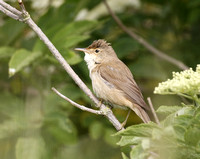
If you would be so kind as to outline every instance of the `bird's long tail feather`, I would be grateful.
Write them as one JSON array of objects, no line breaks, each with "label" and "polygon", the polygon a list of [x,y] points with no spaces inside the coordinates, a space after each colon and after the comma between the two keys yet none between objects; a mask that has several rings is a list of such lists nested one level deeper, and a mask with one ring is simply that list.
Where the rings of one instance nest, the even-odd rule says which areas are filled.
[{"label": "bird's long tail feather", "polygon": [[142,119],[144,123],[149,123],[147,122],[151,121],[148,115],[145,111],[144,109],[139,106],[137,107],[132,107],[131,109]]}]

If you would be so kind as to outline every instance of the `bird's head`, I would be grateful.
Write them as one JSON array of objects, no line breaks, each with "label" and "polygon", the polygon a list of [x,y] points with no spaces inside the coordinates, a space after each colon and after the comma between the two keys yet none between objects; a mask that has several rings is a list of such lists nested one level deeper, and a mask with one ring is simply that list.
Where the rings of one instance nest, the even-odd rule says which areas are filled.
[{"label": "bird's head", "polygon": [[96,40],[90,45],[86,48],[76,48],[75,50],[79,51],[83,51],[85,54],[84,60],[89,64],[93,62],[94,63],[99,64],[105,61],[107,61],[112,60],[112,59],[117,57],[117,56],[114,51],[109,42],[108,44],[105,40],[99,39],[101,40]]}]

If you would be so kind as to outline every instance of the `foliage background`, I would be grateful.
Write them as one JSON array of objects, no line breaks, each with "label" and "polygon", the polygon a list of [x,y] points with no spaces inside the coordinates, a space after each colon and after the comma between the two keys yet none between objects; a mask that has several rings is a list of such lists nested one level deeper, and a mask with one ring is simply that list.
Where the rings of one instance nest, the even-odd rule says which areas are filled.
[{"label": "foliage background", "polygon": [[[108,121],[103,117],[80,111],[58,97],[51,90],[52,85],[73,100],[88,107],[92,106],[91,102],[75,84],[50,53],[44,45],[26,25],[11,19],[0,12],[0,126],[0,157],[3,159],[37,159],[42,158],[55,159],[62,159],[66,158],[75,159],[94,159],[92,158],[116,159],[121,158],[120,148],[115,143],[119,140],[118,136],[110,136],[116,132]],[[76,72],[91,89],[91,82],[88,75],[88,71],[83,59],[83,55],[73,51],[74,47],[87,47],[93,40],[100,39],[105,39],[110,42],[121,60],[125,62],[131,70],[145,97],[150,96],[156,108],[161,105],[175,105],[180,103],[180,98],[175,96],[162,96],[153,94],[154,87],[160,82],[172,77],[171,76],[171,71],[181,71],[176,67],[156,57],[121,30],[103,8],[100,0],[94,1],[88,0],[42,1],[24,1],[27,9],[34,20],[55,45]],[[141,1],[131,0],[121,1],[113,0],[111,5],[119,17],[127,26],[135,31],[155,46],[173,57],[182,61],[190,67],[195,68],[200,59],[199,53],[200,49],[200,34],[199,30],[200,20],[200,4],[199,0],[184,0],[180,1],[170,0],[145,0]],[[119,120],[123,121],[127,112],[122,110],[113,110]],[[127,125],[135,124],[141,122],[132,112]],[[17,2],[9,2],[13,6],[18,7]],[[121,148],[126,152],[129,148]],[[16,72],[12,71],[14,67]]]}]

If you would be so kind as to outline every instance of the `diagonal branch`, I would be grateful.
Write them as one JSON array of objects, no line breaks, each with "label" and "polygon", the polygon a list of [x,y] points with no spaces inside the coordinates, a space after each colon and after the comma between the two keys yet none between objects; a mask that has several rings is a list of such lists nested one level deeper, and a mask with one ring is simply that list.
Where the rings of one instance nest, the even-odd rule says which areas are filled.
[{"label": "diagonal branch", "polygon": [[0,0],[0,5],[11,12],[16,15],[21,16],[22,14],[20,11],[13,7],[8,4],[2,0]]},{"label": "diagonal branch", "polygon": [[178,60],[165,54],[165,53],[159,50],[149,43],[143,38],[135,33],[125,26],[122,22],[116,15],[112,10],[108,4],[106,0],[103,0],[104,3],[108,11],[112,17],[121,29],[125,32],[131,37],[137,41],[150,51],[151,53],[166,61],[167,61],[172,64],[183,70],[189,69],[187,68],[189,67],[185,65],[185,64]]},{"label": "diagonal branch", "polygon": [[[22,1],[23,0],[18,0],[20,6],[22,11],[22,15],[23,21],[29,25],[29,26],[38,36],[44,43],[48,48],[50,51],[58,61],[63,67],[65,70],[72,78],[75,82],[84,92],[95,104],[96,107],[98,107],[99,100],[96,98],[90,90],[85,84],[79,77],[65,60],[63,57],[51,42],[38,26],[35,23],[31,18],[27,11],[26,10]],[[118,131],[122,129],[124,129],[121,125],[121,124],[114,115],[110,108],[102,104],[100,107],[100,111],[104,112],[104,114],[113,125]],[[4,1],[0,0],[0,5],[5,8],[9,10],[10,10],[11,7],[11,11],[13,9],[9,4],[3,5],[2,6],[2,2]],[[13,11],[16,12],[16,11],[17,10]]]},{"label": "diagonal branch", "polygon": [[52,90],[58,95],[62,98],[69,102],[69,103],[82,110],[85,111],[95,114],[100,115],[104,115],[103,111],[99,110],[95,110],[90,108],[88,108],[73,101],[67,97],[62,94],[57,90],[53,87]]},{"label": "diagonal branch", "polygon": [[21,17],[4,8],[1,4],[0,7],[0,11],[1,11],[8,16],[16,20],[22,21]]}]

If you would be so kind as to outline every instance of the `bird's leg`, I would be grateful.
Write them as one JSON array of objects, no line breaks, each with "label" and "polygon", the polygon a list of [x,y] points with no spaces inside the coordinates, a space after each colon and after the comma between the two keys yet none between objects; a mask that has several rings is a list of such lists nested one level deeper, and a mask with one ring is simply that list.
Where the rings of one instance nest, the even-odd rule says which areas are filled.
[{"label": "bird's leg", "polygon": [[121,127],[124,127],[126,124],[130,114],[131,110],[130,108],[129,110],[125,120],[124,121],[121,125]]}]

